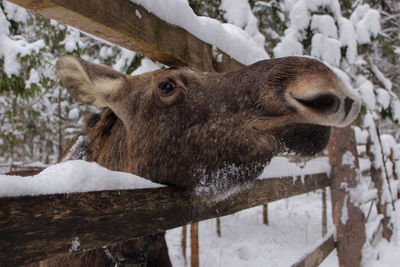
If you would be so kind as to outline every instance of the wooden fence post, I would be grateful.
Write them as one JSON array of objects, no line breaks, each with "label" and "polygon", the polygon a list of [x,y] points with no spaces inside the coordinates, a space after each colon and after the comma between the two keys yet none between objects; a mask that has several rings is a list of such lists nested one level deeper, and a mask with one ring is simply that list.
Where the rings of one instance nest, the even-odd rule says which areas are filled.
[{"label": "wooden fence post", "polygon": [[218,237],[221,237],[221,226],[220,217],[217,217],[216,220],[216,230]]},{"label": "wooden fence post", "polygon": [[263,222],[265,225],[269,225],[268,212],[268,203],[266,202],[263,206]]},{"label": "wooden fence post", "polygon": [[323,188],[322,193],[322,237],[326,237],[325,236],[327,233],[327,199],[326,188]]},{"label": "wooden fence post", "polygon": [[349,189],[355,188],[360,178],[359,165],[354,130],[349,126],[341,129],[338,128],[334,129],[332,138],[328,148],[329,156],[329,160],[331,167],[331,175],[330,173],[331,182],[332,215],[334,223],[336,227],[337,241],[337,250],[339,261],[339,266],[344,267],[360,267],[362,258],[362,248],[366,240],[365,225],[365,217],[359,206],[355,204]]},{"label": "wooden fence post", "polygon": [[182,250],[182,254],[184,258],[184,261],[186,267],[187,261],[187,256],[186,252],[187,244],[187,225],[183,225],[185,226],[182,226],[182,237],[181,242]]},{"label": "wooden fence post", "polygon": [[199,250],[198,231],[198,222],[197,222],[190,224],[190,230],[191,248],[191,267],[199,267]]}]

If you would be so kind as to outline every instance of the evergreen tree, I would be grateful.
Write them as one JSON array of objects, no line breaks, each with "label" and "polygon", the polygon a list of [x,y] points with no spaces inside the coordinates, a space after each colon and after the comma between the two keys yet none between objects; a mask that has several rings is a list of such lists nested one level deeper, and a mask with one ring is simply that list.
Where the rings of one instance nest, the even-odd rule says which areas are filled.
[{"label": "evergreen tree", "polygon": [[6,1],[1,1],[0,6],[0,40],[0,63],[1,67],[0,80],[0,160],[10,165],[16,162],[31,162],[54,163],[70,141],[80,130],[86,113],[93,109],[74,100],[60,83],[55,72],[55,64],[58,58],[64,55],[75,55],[97,63],[112,65],[117,69],[126,73],[133,72],[141,63],[143,56],[116,46],[105,44],[105,42],[88,36],[71,27],[66,26],[34,14]]}]

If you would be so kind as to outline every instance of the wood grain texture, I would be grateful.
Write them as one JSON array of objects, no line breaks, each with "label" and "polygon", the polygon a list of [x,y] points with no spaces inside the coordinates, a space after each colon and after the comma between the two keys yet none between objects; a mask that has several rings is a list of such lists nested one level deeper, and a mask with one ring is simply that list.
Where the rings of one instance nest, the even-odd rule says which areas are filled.
[{"label": "wood grain texture", "polygon": [[147,189],[66,194],[0,198],[0,266],[5,266],[25,264],[59,256],[67,255],[75,251],[72,245],[73,240],[80,240],[76,251],[86,250],[174,228],[194,222],[226,215],[248,208],[329,186],[329,181],[326,174],[306,175],[304,179],[291,177],[257,180],[252,188],[219,202],[206,203],[188,196],[173,188],[167,187],[152,189]]},{"label": "wood grain texture", "polygon": [[358,185],[359,181],[359,165],[354,131],[350,126],[343,128],[334,128],[332,138],[328,148],[329,158],[331,169],[330,178],[331,182],[332,217],[337,230],[337,250],[340,267],[360,267],[362,258],[362,247],[366,241],[365,224],[365,218],[364,214],[358,205],[351,199],[350,190]]},{"label": "wood grain texture", "polygon": [[[136,51],[168,66],[191,66],[195,71],[216,72],[224,72],[239,69],[242,65],[221,51],[222,57],[221,63],[215,59],[212,52],[212,46],[204,42],[182,28],[166,23],[139,5],[134,4],[128,0],[115,0],[111,1],[101,0],[30,0],[11,0],[11,2],[38,13],[44,16],[72,26],[83,31],[133,51]],[[136,16],[136,12],[140,12],[140,16]]]}]

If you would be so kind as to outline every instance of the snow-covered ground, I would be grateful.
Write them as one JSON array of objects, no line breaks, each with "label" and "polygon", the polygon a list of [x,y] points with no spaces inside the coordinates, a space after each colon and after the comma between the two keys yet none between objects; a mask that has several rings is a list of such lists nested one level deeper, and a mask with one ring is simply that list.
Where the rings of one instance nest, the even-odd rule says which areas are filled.
[{"label": "snow-covered ground", "polygon": [[[313,249],[322,238],[322,189],[318,191],[274,202],[268,204],[269,225],[263,224],[262,206],[244,210],[232,215],[221,217],[221,237],[217,236],[215,219],[199,222],[199,258],[200,266],[258,267],[287,267],[293,264],[306,253]],[[390,243],[381,238],[366,252],[363,267],[391,267],[400,266],[400,233],[397,228]],[[190,266],[190,240],[189,227],[187,232],[186,265],[183,255],[181,243],[182,237],[182,227],[167,231],[166,237],[170,256],[174,267]],[[320,267],[339,267],[335,249],[322,263]],[[334,229],[330,215],[331,209],[330,197],[328,196],[327,206],[328,216],[328,236]],[[400,201],[397,201],[397,207],[394,221],[400,221]]]},{"label": "snow-covered ground", "polygon": [[[221,218],[221,238],[216,234],[216,219],[199,222],[199,252],[200,266],[289,266],[294,263],[307,251],[312,248],[322,237],[322,209],[321,192],[316,192],[270,203],[268,204],[269,220],[269,225],[263,224],[262,206],[249,209]],[[181,227],[166,232],[166,237],[173,266],[185,266],[181,244]],[[332,231],[332,220],[328,218],[328,229]],[[190,263],[190,248],[187,248],[188,262]],[[189,233],[187,243],[190,244],[190,238]]]}]

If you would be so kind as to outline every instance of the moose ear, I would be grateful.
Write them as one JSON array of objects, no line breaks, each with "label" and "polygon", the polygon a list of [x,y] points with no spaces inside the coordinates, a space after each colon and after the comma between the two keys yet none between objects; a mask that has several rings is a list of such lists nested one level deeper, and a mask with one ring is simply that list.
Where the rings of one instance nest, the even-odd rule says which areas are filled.
[{"label": "moose ear", "polygon": [[126,80],[124,75],[104,65],[94,64],[73,56],[65,56],[58,60],[56,65],[57,73],[64,85],[75,99],[86,104],[94,105],[98,107],[110,107],[117,101],[115,100],[123,98],[121,95]]}]

